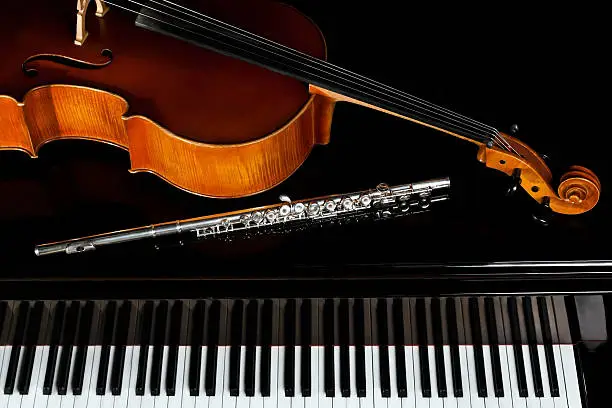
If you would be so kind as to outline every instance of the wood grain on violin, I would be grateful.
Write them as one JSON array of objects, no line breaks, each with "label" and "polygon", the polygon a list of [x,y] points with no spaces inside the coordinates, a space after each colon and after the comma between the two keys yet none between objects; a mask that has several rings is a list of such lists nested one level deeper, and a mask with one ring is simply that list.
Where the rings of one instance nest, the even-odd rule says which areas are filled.
[{"label": "wood grain on violin", "polygon": [[[551,182],[552,174],[540,157],[530,147],[484,124],[325,62],[325,40],[315,24],[295,9],[275,2],[250,0],[233,1],[213,0],[196,2],[202,14],[157,2],[153,6],[127,0],[106,1],[111,8],[102,19],[86,12],[85,3],[79,1],[78,17],[70,5],[36,0],[25,5],[10,1],[0,17],[0,36],[11,39],[0,44],[0,51],[5,58],[0,69],[0,124],[3,130],[0,148],[21,150],[35,157],[41,145],[55,139],[79,138],[106,142],[128,150],[133,172],[149,171],[187,192],[213,197],[240,197],[264,191],[285,180],[304,162],[315,144],[329,143],[332,113],[336,102],[350,102],[391,114],[478,144],[478,160],[507,174],[519,174],[521,185],[537,202],[549,202],[554,211],[573,215],[590,210],[597,202],[601,186],[594,172],[575,167],[563,177],[557,194]],[[95,2],[99,12],[103,7],[101,1]]]},{"label": "wood grain on violin", "polygon": [[[113,10],[101,19],[90,13],[87,26],[89,34],[84,47],[72,46],[73,26],[66,24],[76,19],[72,7],[40,1],[33,9],[14,3],[0,17],[4,38],[15,38],[0,45],[2,54],[7,57],[0,66],[0,94],[6,94],[0,101],[0,149],[19,149],[36,158],[40,146],[52,140],[77,138],[106,142],[128,150],[133,172],[148,171],[189,192],[212,197],[235,197],[249,195],[271,188],[291,175],[306,158],[315,144],[328,142],[333,103],[323,97],[310,95],[306,85],[287,77],[253,65],[134,27],[132,17]],[[257,4],[258,12],[270,16],[264,20],[247,21],[255,6],[250,2],[231,10],[225,10],[221,3],[210,2],[209,7],[218,17],[247,26],[251,31],[262,32],[286,44],[321,58],[325,58],[325,43],[317,27],[293,8],[276,3]],[[103,69],[89,70],[66,67],[46,61],[36,61],[37,76],[31,78],[23,74],[21,64],[34,53],[49,52],[85,61],[100,62],[99,52],[108,47],[114,52],[113,62]],[[154,42],[156,47],[142,47]],[[295,26],[299,31],[287,30]]]}]

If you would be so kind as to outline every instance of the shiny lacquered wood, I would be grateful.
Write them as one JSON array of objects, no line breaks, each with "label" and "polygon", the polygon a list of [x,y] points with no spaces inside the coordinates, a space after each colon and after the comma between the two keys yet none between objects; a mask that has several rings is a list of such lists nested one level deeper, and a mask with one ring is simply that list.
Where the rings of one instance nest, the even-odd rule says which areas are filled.
[{"label": "shiny lacquered wood", "polygon": [[503,133],[500,134],[514,150],[512,152],[489,146],[464,136],[382,108],[314,85],[310,85],[310,92],[316,95],[321,95],[337,102],[347,102],[373,109],[417,123],[474,143],[479,146],[477,157],[480,162],[485,163],[488,167],[497,169],[509,175],[513,175],[515,169],[520,169],[521,187],[540,204],[549,199],[549,204],[552,211],[564,214],[580,214],[590,210],[597,204],[601,191],[601,183],[595,174],[590,170],[580,166],[572,166],[561,178],[557,193],[552,186],[552,173],[542,158],[529,146],[515,138]]},{"label": "shiny lacquered wood", "polygon": [[[316,143],[328,143],[334,103],[326,97],[310,95],[305,84],[262,68],[135,27],[134,16],[111,8],[102,18],[95,17],[93,6],[86,18],[87,40],[80,46],[74,45],[74,23],[77,18],[72,2],[50,2],[39,0],[25,4],[16,1],[7,6],[0,17],[0,35],[7,40],[0,43],[0,53],[5,57],[0,65],[0,149],[17,149],[36,157],[41,146],[50,141],[62,139],[84,139],[107,143],[129,150],[133,172],[148,171],[184,190],[209,197],[239,197],[261,192],[282,182],[302,164]],[[317,57],[325,58],[325,40],[313,22],[291,7],[273,1],[198,1],[197,7],[206,13]],[[106,61],[99,53],[106,48],[112,50],[114,59],[110,65],[97,70],[82,70],[44,61],[31,63],[39,72],[34,78],[24,75],[21,65],[30,56],[43,53],[55,54],[93,63]]]}]

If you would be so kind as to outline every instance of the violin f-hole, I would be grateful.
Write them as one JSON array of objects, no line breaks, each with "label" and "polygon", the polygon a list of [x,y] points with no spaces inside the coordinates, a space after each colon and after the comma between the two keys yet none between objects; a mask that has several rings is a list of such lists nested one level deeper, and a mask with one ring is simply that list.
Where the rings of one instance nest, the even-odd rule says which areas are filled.
[{"label": "violin f-hole", "polygon": [[48,61],[74,68],[83,69],[88,69],[90,70],[103,68],[109,65],[113,59],[113,55],[111,49],[103,49],[100,54],[108,60],[101,63],[94,63],[56,54],[39,54],[28,57],[22,64],[22,70],[24,74],[30,77],[34,77],[38,74],[38,70],[29,66],[30,63],[36,61]]}]

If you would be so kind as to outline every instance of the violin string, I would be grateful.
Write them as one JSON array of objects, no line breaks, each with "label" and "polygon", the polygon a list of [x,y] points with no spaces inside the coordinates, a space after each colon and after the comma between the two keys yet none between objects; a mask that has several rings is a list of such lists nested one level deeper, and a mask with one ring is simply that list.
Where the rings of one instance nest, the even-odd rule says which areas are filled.
[{"label": "violin string", "polygon": [[[498,130],[493,127],[440,106],[438,106],[403,91],[391,87],[382,83],[317,58],[292,48],[260,36],[204,14],[168,0],[160,0],[171,5],[173,10],[180,12],[191,17],[198,18],[202,21],[207,21],[218,27],[221,26],[230,31],[268,46],[309,61],[324,68],[330,68],[334,71],[346,74],[349,76],[378,88],[395,94],[399,96],[403,96],[417,103],[428,106],[474,124],[492,132],[503,148],[516,154],[521,156],[503,136]],[[153,2],[162,5],[157,0],[149,0]]]},{"label": "violin string", "polygon": [[[512,151],[519,156],[521,156],[504,137],[498,130],[493,127],[440,106],[435,105],[417,97],[364,76],[309,55],[300,51],[273,41],[204,14],[168,0],[160,0],[171,6],[165,6],[191,17],[197,18],[202,21],[213,22],[212,24],[216,26],[222,26],[226,29],[237,34],[256,41],[265,45],[288,53],[309,61],[324,68],[331,68],[332,71],[341,72],[349,76],[378,88],[395,94],[399,96],[403,96],[417,103],[428,106],[474,124],[488,130],[493,132],[495,137],[503,146],[506,150]],[[159,1],[154,0],[150,0],[151,2],[162,5]]]},{"label": "violin string", "polygon": [[[167,7],[173,10],[202,21],[207,22],[218,28],[222,28],[234,34],[251,41],[255,41],[268,47],[274,48],[282,52],[292,54],[296,57],[301,59],[305,59],[324,68],[328,68],[339,73],[344,72],[350,78],[356,79],[369,85],[373,85],[377,88],[385,90],[385,88],[398,95],[401,93],[413,100],[415,105],[424,105],[427,110],[432,111],[428,107],[437,110],[445,112],[458,119],[450,119],[461,124],[460,120],[472,123],[463,123],[476,130],[478,126],[484,128],[479,130],[488,133],[492,133],[492,135],[504,149],[508,150],[509,145],[502,140],[498,131],[492,127],[478,122],[474,120],[441,107],[436,106],[420,99],[377,82],[371,80],[367,78],[308,55],[301,52],[262,37],[256,35],[244,30],[185,7],[167,0],[160,0],[172,6],[164,5],[158,1],[154,0],[148,1],[157,4],[163,7]],[[405,102],[405,99],[378,91],[399,101]],[[292,60],[295,62],[304,64],[303,62]],[[339,75],[332,75],[339,78]],[[259,47],[261,50],[266,48]],[[258,47],[254,43],[253,46]],[[309,66],[311,68],[317,68]]]},{"label": "violin string", "polygon": [[[422,119],[422,117],[430,118],[430,122],[432,119],[435,123],[429,125],[436,125],[442,124],[454,132],[463,133],[466,137],[470,136],[474,137],[474,132],[461,126],[461,123],[458,125],[436,118],[418,111],[419,110],[408,108],[409,111],[417,113],[417,115],[421,115],[421,118],[417,117],[414,119]],[[157,10],[150,6],[145,6],[135,1],[129,1],[132,3],[148,8],[152,11],[168,15],[168,16],[185,21],[186,23],[202,28],[207,28],[198,24],[178,18],[172,14],[158,10]],[[168,24],[172,26],[180,29],[185,30],[184,27],[177,26],[174,24],[170,24],[161,20],[155,19],[165,24]],[[391,104],[401,108],[406,109],[406,106],[402,106],[396,103],[391,102]],[[476,138],[479,139],[485,139],[487,138],[477,133]],[[144,15],[140,12],[125,8],[130,11],[137,14]],[[497,144],[504,150],[505,146],[497,141]],[[261,47],[253,46],[252,44],[248,44],[253,48],[258,49],[262,49]],[[108,2],[106,3],[120,7],[120,5]],[[153,16],[145,14],[144,16],[150,19]],[[295,67],[285,64],[285,66],[295,69]],[[375,96],[370,94],[366,92],[365,94],[375,98]],[[241,43],[245,43],[245,41],[238,39]],[[223,45],[228,46],[228,43],[222,43]],[[201,36],[201,33],[193,33]],[[277,56],[279,56],[277,53],[271,53]],[[228,36],[222,33],[221,32],[221,35]],[[240,50],[244,53],[246,50]],[[261,57],[261,55],[255,54],[253,54]],[[220,34],[213,30],[212,31],[218,34]],[[419,107],[413,106],[413,108],[417,108]],[[323,77],[318,76],[319,79]],[[348,88],[355,90],[355,88]],[[309,72],[301,70],[303,72]],[[388,103],[391,101],[385,101]],[[243,56],[245,55],[237,54]],[[431,113],[431,111],[427,110],[428,111]],[[337,82],[334,83],[338,84]],[[186,30],[191,31],[192,30]]]},{"label": "violin string", "polygon": [[[442,119],[433,117],[425,113],[417,111],[414,106],[412,108],[401,105],[391,101],[385,102],[402,109],[406,109],[421,116],[414,118],[420,120],[424,117],[430,119],[429,124],[438,127],[445,128],[460,135],[468,137],[485,142],[491,140],[491,138],[475,132],[462,126],[447,122]],[[212,39],[201,33],[193,31],[169,22],[161,20],[150,15],[141,13],[141,12],[110,1],[106,1],[107,4],[117,7],[136,14],[141,15],[148,19],[155,20],[164,24],[167,24],[180,30],[184,30],[201,37]],[[128,0],[129,2],[162,14],[182,20],[189,24],[206,29],[206,27],[194,23],[155,9],[132,0]],[[259,54],[254,54],[250,48],[253,48],[252,44],[249,44],[242,40],[236,39],[240,42],[251,46],[247,49],[241,49],[234,45],[223,43],[223,45],[232,47],[239,50],[244,53],[250,53],[257,56],[266,58]],[[286,64],[282,64],[287,68],[297,69],[302,72],[313,75],[312,72],[304,71],[301,69]],[[336,84],[342,85],[334,81],[330,81],[326,78],[318,75],[314,75],[317,78],[327,80]],[[506,149],[505,146],[497,141],[497,143],[502,149]],[[363,93],[371,97],[376,98],[374,95],[361,91]],[[262,47],[254,47],[256,49],[262,50]],[[272,54],[278,56],[275,52],[269,52]],[[280,61],[272,61],[278,64]]]},{"label": "violin string", "polygon": [[[202,21],[214,22],[212,24],[216,26],[222,26],[229,31],[253,40],[265,45],[309,61],[324,68],[330,68],[334,71],[338,72],[342,72],[358,80],[397,95],[402,95],[420,104],[429,105],[434,108],[471,123],[493,132],[499,133],[495,128],[465,116],[449,110],[443,107],[434,105],[421,99],[399,90],[343,68],[309,55],[300,51],[257,35],[204,14],[168,0],[160,0],[172,6],[166,6],[191,17],[197,18]],[[152,2],[161,5],[157,0],[149,0]]]}]

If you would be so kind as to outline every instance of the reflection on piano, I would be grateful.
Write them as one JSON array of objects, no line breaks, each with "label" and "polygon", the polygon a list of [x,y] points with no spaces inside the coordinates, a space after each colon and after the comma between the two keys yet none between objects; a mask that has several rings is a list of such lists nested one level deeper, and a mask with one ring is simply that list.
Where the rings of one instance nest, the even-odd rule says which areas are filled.
[{"label": "reflection on piano", "polygon": [[243,299],[0,301],[0,407],[53,407],[114,407],[302,408],[513,407],[587,407],[581,363],[580,324],[574,296],[519,296]]}]

